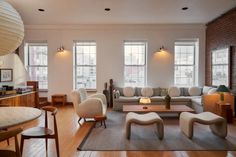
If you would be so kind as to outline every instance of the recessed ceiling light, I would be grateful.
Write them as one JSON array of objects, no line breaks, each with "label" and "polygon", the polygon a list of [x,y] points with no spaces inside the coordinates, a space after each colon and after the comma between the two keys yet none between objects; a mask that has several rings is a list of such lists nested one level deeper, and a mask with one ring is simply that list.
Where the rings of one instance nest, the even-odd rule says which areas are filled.
[{"label": "recessed ceiling light", "polygon": [[108,8],[103,9],[106,11],[110,11],[112,9]]},{"label": "recessed ceiling light", "polygon": [[188,10],[188,7],[183,7],[182,10]]},{"label": "recessed ceiling light", "polygon": [[43,12],[46,10],[40,8],[39,10],[38,8],[38,11]]}]

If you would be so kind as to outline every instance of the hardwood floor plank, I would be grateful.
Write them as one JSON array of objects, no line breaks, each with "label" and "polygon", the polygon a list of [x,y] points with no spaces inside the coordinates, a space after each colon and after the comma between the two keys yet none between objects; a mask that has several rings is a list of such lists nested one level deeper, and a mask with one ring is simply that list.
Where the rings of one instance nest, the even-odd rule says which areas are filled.
[{"label": "hardwood floor plank", "polygon": [[[57,118],[59,138],[59,144],[61,157],[157,157],[155,156],[162,157],[221,157],[236,157],[236,151],[77,151],[77,148],[82,141],[93,125],[90,121],[85,123],[80,127],[77,122],[78,118],[72,106],[68,104],[68,106],[59,107]],[[56,157],[55,140],[49,140],[48,152],[46,154],[45,144],[44,140],[40,139],[33,139],[31,140],[26,140],[24,146],[23,157]],[[36,126],[38,125],[43,126],[44,122],[44,114],[41,117],[33,121],[28,123],[20,126],[24,129]],[[10,140],[10,145],[8,146],[6,141],[0,142],[0,149],[14,149],[14,140],[12,137]],[[18,140],[20,140],[20,136],[18,136]]]}]

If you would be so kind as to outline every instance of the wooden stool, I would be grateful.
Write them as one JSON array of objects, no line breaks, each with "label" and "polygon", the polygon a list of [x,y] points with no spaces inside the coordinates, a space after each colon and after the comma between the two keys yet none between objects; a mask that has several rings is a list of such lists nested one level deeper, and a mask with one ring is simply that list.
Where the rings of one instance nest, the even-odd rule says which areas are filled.
[{"label": "wooden stool", "polygon": [[57,103],[62,103],[63,106],[66,104],[67,98],[66,94],[55,94],[51,96],[52,100],[52,104],[53,106]]},{"label": "wooden stool", "polygon": [[[105,129],[106,127],[105,119],[106,121],[107,117],[105,116],[95,116],[94,118],[96,122],[100,122],[99,121],[101,122],[101,126],[104,124]],[[95,125],[96,125],[96,124],[95,123]]]}]

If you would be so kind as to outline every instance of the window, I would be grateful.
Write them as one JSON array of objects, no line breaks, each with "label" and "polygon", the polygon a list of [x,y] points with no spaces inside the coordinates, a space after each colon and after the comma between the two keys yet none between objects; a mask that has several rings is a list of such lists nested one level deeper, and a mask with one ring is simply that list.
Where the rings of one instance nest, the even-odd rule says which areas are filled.
[{"label": "window", "polygon": [[28,72],[30,79],[30,80],[39,82],[39,89],[48,89],[48,48],[47,43],[29,43],[25,44],[25,62],[26,68]]},{"label": "window", "polygon": [[124,44],[124,53],[125,59],[124,74],[125,86],[145,86],[146,82],[146,56],[147,46],[146,42],[127,41],[125,41]]},{"label": "window", "polygon": [[81,88],[92,89],[96,89],[96,43],[92,41],[90,42],[82,42],[78,41],[80,42],[75,42],[75,47],[74,45],[75,53],[75,87],[76,89]]},{"label": "window", "polygon": [[217,86],[222,85],[229,86],[229,48],[223,48],[225,49],[221,49],[212,51],[212,85]]},{"label": "window", "polygon": [[196,48],[197,42],[185,41],[178,41],[180,42],[175,42],[175,66],[174,79],[175,85],[180,86],[191,86],[195,85],[195,58]]}]

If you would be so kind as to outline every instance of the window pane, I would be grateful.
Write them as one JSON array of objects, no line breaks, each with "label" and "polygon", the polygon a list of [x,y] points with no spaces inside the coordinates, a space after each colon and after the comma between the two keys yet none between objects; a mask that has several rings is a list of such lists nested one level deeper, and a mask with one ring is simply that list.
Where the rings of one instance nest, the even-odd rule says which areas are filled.
[{"label": "window pane", "polygon": [[141,66],[125,66],[125,86],[144,86],[145,78],[145,67]]},{"label": "window pane", "polygon": [[29,65],[47,65],[47,46],[42,46],[38,45],[40,46],[36,45],[37,46],[30,45],[29,48]]},{"label": "window pane", "polygon": [[78,66],[76,70],[77,70],[76,83],[76,87],[77,89],[80,88],[95,89],[96,85],[96,68],[95,66],[91,66],[87,67]]},{"label": "window pane", "polygon": [[146,42],[125,42],[124,45],[124,53],[125,57],[124,60],[125,64],[124,75],[125,86],[144,86],[145,84],[146,78],[146,74],[145,70],[146,66]]},{"label": "window pane", "polygon": [[30,79],[30,80],[39,82],[39,89],[47,89],[48,87],[48,67],[47,69],[48,61],[48,47],[46,43],[27,43],[26,45],[26,49],[25,56],[28,62],[27,63],[27,67]]},{"label": "window pane", "polygon": [[76,75],[75,82],[76,83],[75,87],[77,88],[96,89],[96,43],[94,42],[76,42],[75,45],[76,46],[75,48],[76,52],[75,53],[76,62],[75,71]]},{"label": "window pane", "polygon": [[189,86],[193,85],[194,79],[194,70],[193,66],[175,66],[175,84],[178,85],[185,86]]},{"label": "window pane", "polygon": [[216,66],[212,66],[212,75],[213,73],[212,80],[212,85],[217,85],[215,86],[223,85],[228,86],[228,65],[214,65]]},{"label": "window pane", "polygon": [[227,55],[229,55],[228,51],[228,47],[227,49],[223,49],[214,51],[212,53],[212,64],[228,64],[228,63],[229,59],[228,61],[229,56]]},{"label": "window pane", "polygon": [[48,83],[47,79],[48,73],[47,67],[31,67],[27,68],[29,69],[29,75],[31,80],[38,81],[39,83],[39,88],[42,89],[47,89],[48,87]]},{"label": "window pane", "polygon": [[191,42],[176,42],[175,45],[175,70],[174,79],[175,85],[182,86],[190,86],[194,85],[194,78],[195,70],[194,66],[195,62],[195,43]]}]

